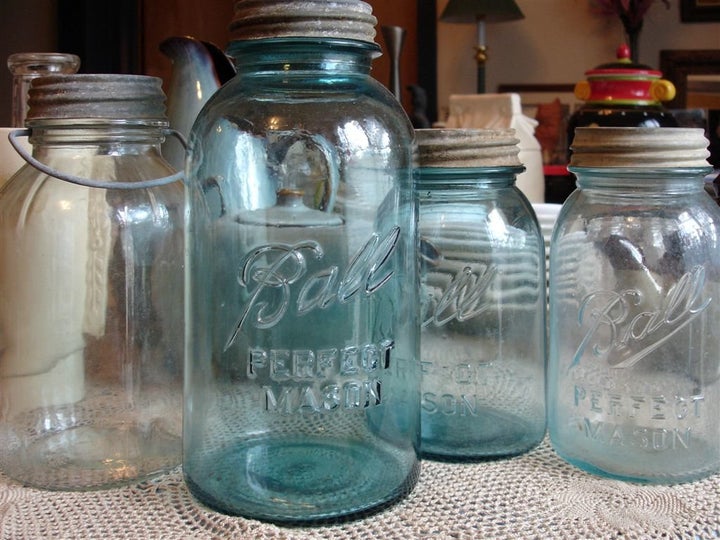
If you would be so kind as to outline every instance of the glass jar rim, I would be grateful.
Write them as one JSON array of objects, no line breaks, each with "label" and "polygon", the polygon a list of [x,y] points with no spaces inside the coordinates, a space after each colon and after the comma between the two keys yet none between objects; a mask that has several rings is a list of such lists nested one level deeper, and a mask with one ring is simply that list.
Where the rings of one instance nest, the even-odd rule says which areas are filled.
[{"label": "glass jar rim", "polygon": [[135,128],[154,128],[163,129],[169,127],[169,122],[166,118],[162,119],[156,118],[141,118],[125,119],[109,118],[87,117],[72,117],[64,118],[49,117],[45,118],[36,118],[25,121],[28,128],[38,128],[89,129],[101,128],[105,126]]}]

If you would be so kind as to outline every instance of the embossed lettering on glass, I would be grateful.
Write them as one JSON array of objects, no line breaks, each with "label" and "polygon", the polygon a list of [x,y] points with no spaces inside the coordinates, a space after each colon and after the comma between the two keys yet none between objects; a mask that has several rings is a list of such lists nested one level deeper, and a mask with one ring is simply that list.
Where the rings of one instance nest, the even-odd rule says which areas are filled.
[{"label": "embossed lettering on glass", "polygon": [[552,441],[559,454],[578,466],[599,474],[643,482],[672,483],[698,479],[720,469],[720,362],[717,333],[712,329],[720,313],[720,212],[703,188],[703,176],[709,172],[707,146],[702,130],[675,128],[578,128],[573,148],[572,169],[577,175],[579,188],[565,203],[551,243],[550,300],[549,427]]},{"label": "embossed lettering on glass", "polygon": [[523,170],[518,157],[518,142],[512,130],[447,130],[425,129],[416,131],[419,152],[416,188],[420,204],[419,217],[422,313],[421,354],[423,373],[421,404],[422,431],[421,450],[424,457],[451,460],[464,460],[515,455],[529,450],[545,435],[545,269],[544,246],[531,205],[515,185],[516,175]]},{"label": "embossed lettering on glass", "polygon": [[373,42],[375,19],[368,4],[357,0],[313,1],[242,0],[236,3],[229,54],[236,60],[239,74],[212,97],[191,131],[188,165],[187,292],[188,305],[184,448],[184,473],[191,492],[205,504],[227,513],[280,522],[321,521],[381,508],[407,494],[417,480],[419,443],[418,282],[416,259],[416,209],[412,189],[412,127],[393,95],[369,77],[370,62],[380,49]]}]

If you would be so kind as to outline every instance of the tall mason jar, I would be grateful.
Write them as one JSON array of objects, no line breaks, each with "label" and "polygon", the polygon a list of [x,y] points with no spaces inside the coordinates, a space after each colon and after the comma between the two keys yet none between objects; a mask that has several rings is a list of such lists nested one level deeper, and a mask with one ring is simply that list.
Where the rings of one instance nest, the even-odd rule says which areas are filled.
[{"label": "tall mason jar", "polygon": [[167,124],[160,78],[125,75],[58,75],[35,78],[31,84],[27,122],[33,151],[31,159],[8,182],[0,193],[0,466],[5,474],[31,486],[60,490],[103,488],[134,481],[169,470],[181,462],[183,284],[183,189],[178,177],[159,152]]},{"label": "tall mason jar", "polygon": [[418,165],[415,188],[419,198],[419,225],[422,293],[421,326],[422,397],[421,406],[422,430],[421,449],[423,457],[454,460],[462,460],[517,455],[538,444],[545,434],[546,289],[544,243],[532,206],[515,184],[516,176],[523,171],[514,130],[417,129]]},{"label": "tall mason jar", "polygon": [[412,188],[413,129],[393,95],[369,76],[370,64],[380,49],[373,41],[375,19],[368,4],[358,1],[240,0],[236,5],[228,54],[236,60],[239,75],[222,87],[202,110],[190,134],[188,163],[187,270],[187,339],[184,430],[184,475],[191,492],[202,502],[223,512],[278,522],[320,521],[379,508],[405,495],[417,481],[419,444],[418,279],[416,256],[416,208]]},{"label": "tall mason jar", "polygon": [[641,482],[674,483],[698,479],[720,469],[720,337],[715,328],[720,312],[720,209],[704,192],[703,177],[709,172],[707,142],[701,129],[673,128],[577,128],[570,167],[577,176],[578,188],[563,205],[551,242],[548,392],[549,400],[549,431],[553,446],[567,461],[596,474]]}]

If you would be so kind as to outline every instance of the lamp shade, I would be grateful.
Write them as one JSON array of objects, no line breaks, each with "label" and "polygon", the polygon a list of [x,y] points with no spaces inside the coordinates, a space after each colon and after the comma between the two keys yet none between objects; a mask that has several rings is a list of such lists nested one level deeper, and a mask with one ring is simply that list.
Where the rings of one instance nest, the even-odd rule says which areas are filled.
[{"label": "lamp shade", "polygon": [[475,22],[481,18],[488,22],[502,22],[523,19],[524,15],[514,0],[450,0],[441,15],[440,20],[444,22],[455,23],[468,23]]}]

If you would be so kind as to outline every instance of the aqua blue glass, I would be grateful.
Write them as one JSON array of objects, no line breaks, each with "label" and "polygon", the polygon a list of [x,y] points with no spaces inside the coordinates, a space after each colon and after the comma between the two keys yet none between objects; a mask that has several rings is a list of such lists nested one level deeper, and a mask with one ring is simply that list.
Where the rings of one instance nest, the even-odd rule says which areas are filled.
[{"label": "aqua blue glass", "polygon": [[716,327],[720,312],[720,210],[705,192],[703,178],[710,170],[703,130],[678,128],[577,128],[570,170],[577,176],[578,188],[563,205],[551,242],[548,392],[549,435],[556,451],[570,463],[598,475],[639,482],[670,484],[698,479],[720,470],[720,337]]},{"label": "aqua blue glass", "polygon": [[382,508],[409,493],[419,473],[419,348],[416,207],[412,190],[413,129],[395,98],[369,76],[371,60],[379,52],[376,45],[359,39],[288,36],[232,41],[228,51],[237,63],[239,74],[217,92],[199,115],[190,135],[188,164],[187,269],[187,343],[184,429],[184,475],[190,491],[202,503],[221,512],[277,522],[304,523],[347,517]]},{"label": "aqua blue glass", "polygon": [[421,453],[424,458],[459,461],[510,456],[522,453],[537,445],[545,435],[546,286],[544,244],[532,206],[515,184],[517,174],[524,170],[518,159],[518,146],[513,130],[417,130],[419,160],[416,189],[419,199],[419,224],[422,298],[421,319],[421,358],[423,373],[421,400]]}]

